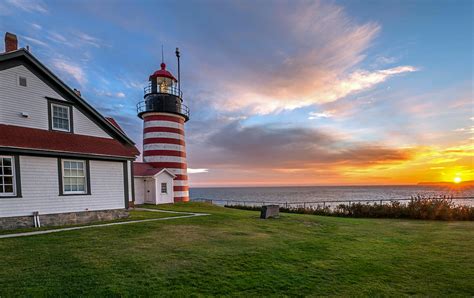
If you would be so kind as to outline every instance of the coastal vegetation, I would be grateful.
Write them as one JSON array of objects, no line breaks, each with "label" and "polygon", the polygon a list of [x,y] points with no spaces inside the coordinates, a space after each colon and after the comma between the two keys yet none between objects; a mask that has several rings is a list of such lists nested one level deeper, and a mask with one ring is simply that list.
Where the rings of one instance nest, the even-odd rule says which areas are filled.
[{"label": "coastal vegetation", "polygon": [[206,216],[105,227],[18,238],[0,239],[0,296],[214,296],[394,296],[472,296],[474,292],[474,253],[474,222],[455,222],[389,219],[346,218],[282,213],[279,219],[260,220],[258,212],[225,208],[202,203],[180,203],[173,205],[148,207],[180,211],[203,212],[211,215]]},{"label": "coastal vegetation", "polygon": [[[474,221],[474,206],[460,205],[455,204],[451,198],[444,197],[442,198],[428,198],[427,197],[413,197],[409,202],[405,203],[397,201],[392,201],[388,203],[379,203],[357,202],[346,204],[339,204],[335,207],[318,205],[305,207],[301,206],[292,207],[288,206],[280,207],[280,212],[329,216],[364,218],[389,218],[412,219],[435,220],[447,220]],[[260,211],[260,206],[230,205],[225,206],[227,207],[248,210]]]}]

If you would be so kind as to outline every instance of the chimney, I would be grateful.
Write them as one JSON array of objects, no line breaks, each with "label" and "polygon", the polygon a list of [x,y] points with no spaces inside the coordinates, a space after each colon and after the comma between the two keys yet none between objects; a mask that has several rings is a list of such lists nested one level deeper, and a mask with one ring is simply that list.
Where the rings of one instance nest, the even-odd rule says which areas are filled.
[{"label": "chimney", "polygon": [[73,90],[76,95],[80,97],[81,97],[81,93],[80,90],[79,90],[75,88],[73,89],[75,90]]},{"label": "chimney", "polygon": [[17,37],[16,35],[9,32],[8,31],[5,35],[5,52],[9,52],[14,51],[18,49],[18,42]]}]

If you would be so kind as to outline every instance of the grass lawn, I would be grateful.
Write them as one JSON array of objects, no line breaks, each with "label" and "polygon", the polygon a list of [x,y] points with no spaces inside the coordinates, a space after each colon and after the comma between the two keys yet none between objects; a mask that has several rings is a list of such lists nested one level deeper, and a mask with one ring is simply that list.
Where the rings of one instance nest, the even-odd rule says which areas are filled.
[{"label": "grass lawn", "polygon": [[195,203],[164,206],[170,210],[211,213],[207,216],[142,223],[10,239],[0,239],[0,296],[45,295],[231,295],[251,296],[274,295],[397,295],[423,295],[436,296],[453,295],[474,296],[474,222],[443,222],[407,220],[358,219],[291,214],[283,214],[280,219],[260,221],[258,212],[230,209]]},{"label": "grass lawn", "polygon": [[[183,214],[166,213],[158,212],[141,211],[137,210],[132,210],[128,213],[131,215],[127,218],[108,221],[100,221],[87,224],[82,224],[62,226],[50,226],[38,228],[24,228],[12,230],[0,230],[0,235],[21,233],[24,232],[30,232],[48,230],[53,230],[62,228],[75,227],[95,225],[98,225],[106,223],[131,221],[138,220],[160,218],[182,216]],[[139,206],[142,207],[149,207],[147,206]]]}]

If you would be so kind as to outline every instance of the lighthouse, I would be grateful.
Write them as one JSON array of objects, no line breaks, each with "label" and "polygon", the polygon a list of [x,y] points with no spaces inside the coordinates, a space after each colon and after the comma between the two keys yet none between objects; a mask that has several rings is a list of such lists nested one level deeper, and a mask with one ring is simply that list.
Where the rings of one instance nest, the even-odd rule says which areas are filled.
[{"label": "lighthouse", "polygon": [[137,104],[137,116],[143,120],[143,162],[134,164],[135,187],[136,195],[138,201],[144,200],[144,203],[155,203],[184,202],[189,201],[189,197],[184,126],[189,119],[189,108],[183,104],[183,95],[180,84],[180,69],[179,62],[180,54],[177,48],[176,53],[178,61],[178,79],[168,70],[163,60],[159,68],[149,76],[148,84],[144,89],[144,100]]}]

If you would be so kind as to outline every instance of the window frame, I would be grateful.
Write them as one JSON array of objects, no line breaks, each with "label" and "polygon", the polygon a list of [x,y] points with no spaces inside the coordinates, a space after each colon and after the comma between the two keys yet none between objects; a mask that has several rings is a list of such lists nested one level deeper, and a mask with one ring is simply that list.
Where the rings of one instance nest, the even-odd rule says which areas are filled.
[{"label": "window frame", "polygon": [[[90,171],[90,163],[88,159],[60,158],[58,159],[59,193],[60,196],[76,196],[91,195]],[[65,187],[64,180],[66,178],[64,174],[64,161],[81,162],[85,165],[84,166],[85,184],[84,191],[65,191]]]},{"label": "window frame", "polygon": [[[66,133],[74,133],[74,127],[73,110],[74,106],[71,103],[60,100],[49,98],[47,98],[48,104],[48,122],[49,129],[50,131],[54,131]],[[63,107],[68,109],[69,125],[69,130],[54,128],[53,123],[54,123],[53,118],[53,113],[54,111],[53,106]]]},{"label": "window frame", "polygon": [[[17,82],[19,87],[28,87],[28,81],[26,76],[18,75],[18,80]],[[21,81],[23,78],[25,82],[25,85],[23,85],[22,86]]]},{"label": "window frame", "polygon": [[[163,194],[168,194],[168,186],[166,185],[169,185],[165,182],[161,182],[161,189],[160,193]],[[165,192],[163,192],[163,185],[165,188]]]},{"label": "window frame", "polygon": [[20,163],[19,156],[15,154],[12,154],[0,152],[0,158],[11,158],[12,162],[11,164],[12,170],[12,178],[13,192],[11,193],[0,193],[0,199],[11,198],[20,198],[22,197],[21,186],[20,167]]}]

